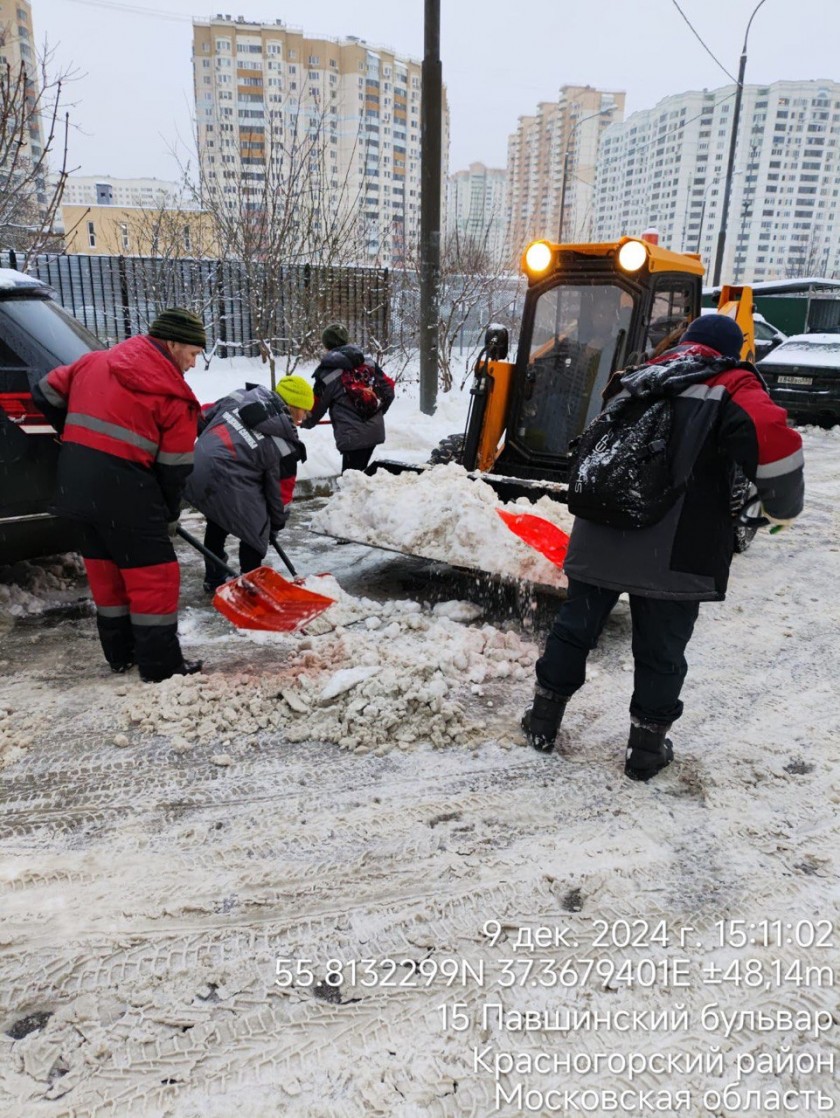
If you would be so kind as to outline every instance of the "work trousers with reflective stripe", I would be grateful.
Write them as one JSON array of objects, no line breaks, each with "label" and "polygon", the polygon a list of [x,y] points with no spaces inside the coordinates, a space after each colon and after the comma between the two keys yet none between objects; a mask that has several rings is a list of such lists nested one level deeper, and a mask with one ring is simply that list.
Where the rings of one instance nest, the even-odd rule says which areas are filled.
[{"label": "work trousers with reflective stripe", "polygon": [[[699,612],[699,601],[657,599],[629,594],[632,625],[632,650],[634,661],[634,688],[630,706],[630,715],[644,722],[667,727],[682,715],[683,705],[679,697],[688,670],[684,654]],[[620,593],[569,578],[567,597],[556,616],[542,656],[536,663],[537,684],[569,698],[585,683],[587,655],[596,645],[607,619],[618,599]]]},{"label": "work trousers with reflective stripe", "polygon": [[92,594],[96,606],[98,634],[106,660],[114,667],[136,663],[143,677],[156,680],[168,678],[181,667],[183,659],[177,633],[177,623],[180,574],[172,542],[165,529],[146,533],[86,524],[83,529],[81,549]]}]

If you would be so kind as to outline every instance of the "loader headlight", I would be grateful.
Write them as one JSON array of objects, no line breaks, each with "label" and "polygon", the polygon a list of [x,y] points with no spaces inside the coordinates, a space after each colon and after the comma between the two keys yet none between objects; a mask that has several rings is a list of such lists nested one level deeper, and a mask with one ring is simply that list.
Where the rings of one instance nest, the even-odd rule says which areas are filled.
[{"label": "loader headlight", "polygon": [[618,256],[618,264],[624,271],[631,272],[635,272],[642,268],[647,259],[647,249],[640,241],[630,240],[623,245],[619,251]]},{"label": "loader headlight", "polygon": [[538,274],[547,270],[551,263],[553,255],[551,249],[547,243],[540,241],[534,243],[527,248],[525,255],[525,264],[530,274]]}]

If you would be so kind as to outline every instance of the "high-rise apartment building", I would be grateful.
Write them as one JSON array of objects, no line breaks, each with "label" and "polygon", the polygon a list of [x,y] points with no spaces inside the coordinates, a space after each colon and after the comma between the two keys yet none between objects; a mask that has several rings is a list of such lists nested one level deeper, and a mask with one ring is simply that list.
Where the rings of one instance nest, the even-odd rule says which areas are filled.
[{"label": "high-rise apartment building", "polygon": [[611,122],[622,119],[625,99],[624,92],[606,92],[587,86],[563,86],[556,102],[542,102],[534,115],[520,117],[517,130],[508,140],[508,251],[512,260],[517,260],[524,246],[533,239],[546,238],[574,243],[589,240],[596,166],[600,137]]},{"label": "high-rise apartment building", "polygon": [[[809,275],[834,275],[840,268],[840,84],[829,81],[778,82],[744,86],[721,274],[723,282],[751,282]],[[593,237],[606,240],[640,232],[652,224],[660,231],[660,244],[678,251],[699,251],[712,276],[717,248],[732,127],[735,87],[731,85],[712,91],[690,92],[665,98],[652,109],[634,113],[627,120],[611,125],[603,136],[598,166]]]},{"label": "high-rise apartment building", "polygon": [[[193,24],[193,59],[199,156],[205,183],[235,205],[258,207],[267,176],[277,175],[299,194],[294,202],[302,207],[317,193],[317,206],[345,209],[353,214],[358,263],[400,263],[418,239],[420,211],[420,135],[421,63],[351,37],[344,40],[312,38],[281,23],[250,23],[240,18],[218,17]],[[444,98],[443,151],[448,151],[448,117]]]},{"label": "high-rise apartment building", "polygon": [[36,108],[40,95],[38,84],[38,63],[33,26],[31,4],[26,0],[0,0],[0,66],[7,71],[10,92],[14,91],[20,77],[23,82],[25,97],[14,98],[15,104],[10,104],[3,123],[5,135],[1,150],[4,166],[0,166],[0,180],[7,191],[14,185],[13,181],[25,181],[35,187],[35,202],[42,207],[47,204],[46,183],[46,167],[31,176],[26,167],[38,167],[43,157],[44,142],[41,118]]},{"label": "high-rise apartment building", "polygon": [[446,228],[448,237],[456,233],[482,249],[493,262],[501,262],[505,251],[507,214],[506,209],[506,170],[489,168],[481,162],[471,163],[468,169],[457,172],[450,176],[447,183]]}]

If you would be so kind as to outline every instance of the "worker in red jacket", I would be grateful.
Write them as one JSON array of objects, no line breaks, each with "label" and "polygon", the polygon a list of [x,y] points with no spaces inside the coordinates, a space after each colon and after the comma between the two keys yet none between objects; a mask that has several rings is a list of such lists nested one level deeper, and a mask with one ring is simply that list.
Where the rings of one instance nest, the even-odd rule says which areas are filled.
[{"label": "worker in red jacket", "polygon": [[180,573],[172,541],[178,521],[183,490],[192,466],[200,407],[184,376],[207,344],[202,320],[188,310],[174,307],[159,314],[146,336],[132,337],[108,350],[91,351],[70,365],[54,369],[35,387],[34,396],[62,436],[55,506],[56,514],[81,523],[81,550],[97,613],[97,625],[103,652],[113,672],[123,673],[136,663],[143,681],[154,682],[201,670],[201,661],[184,661],[177,634]]},{"label": "worker in red jacket", "polygon": [[[733,550],[733,528],[730,504],[732,463],[737,464],[756,487],[763,523],[785,526],[802,511],[804,500],[804,464],[801,434],[787,425],[787,413],[772,401],[756,368],[740,356],[745,338],[736,321],[719,313],[696,317],[675,346],[641,366],[615,373],[604,393],[605,401],[630,397],[669,396],[673,401],[672,453],[687,477],[673,505],[644,527],[619,527],[577,513],[564,566],[569,588],[536,666],[535,697],[522,722],[528,742],[541,753],[552,752],[567,704],[586,681],[586,661],[622,591],[628,595],[632,625],[633,685],[624,772],[629,779],[645,782],[673,761],[673,743],[666,733],[683,712],[681,693],[688,669],[685,653],[703,602],[725,599]],[[640,439],[635,445],[635,456],[651,458],[651,444]],[[636,493],[642,503],[656,495]]]}]

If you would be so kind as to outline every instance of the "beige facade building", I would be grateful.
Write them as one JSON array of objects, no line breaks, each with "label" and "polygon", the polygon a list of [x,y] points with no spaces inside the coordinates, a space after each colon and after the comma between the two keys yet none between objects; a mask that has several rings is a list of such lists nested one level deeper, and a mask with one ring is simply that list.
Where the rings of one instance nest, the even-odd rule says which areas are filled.
[{"label": "beige facade building", "polygon": [[517,130],[508,140],[507,186],[508,194],[508,252],[512,262],[517,261],[526,244],[539,237],[575,243],[589,240],[597,156],[601,135],[610,123],[623,119],[625,96],[623,92],[598,90],[588,86],[563,86],[556,102],[540,103],[534,115],[520,117]]},{"label": "beige facade building", "polygon": [[216,256],[218,251],[213,222],[209,215],[193,210],[169,210],[109,205],[92,206],[63,204],[61,208],[66,252],[73,254],[127,256],[198,257]]},{"label": "beige facade building", "polygon": [[[421,63],[356,39],[311,38],[281,23],[250,23],[240,18],[218,17],[193,23],[193,58],[199,157],[204,185],[235,207],[244,203],[258,209],[266,180],[283,182],[295,205],[337,209],[353,215],[356,263],[401,263],[418,238],[420,211],[420,133]],[[443,150],[448,151],[448,115],[444,101]]]},{"label": "beige facade building", "polygon": [[507,226],[506,186],[507,176],[505,169],[489,168],[481,162],[471,163],[468,169],[456,172],[449,177],[447,186],[446,229],[448,237],[457,234],[466,238],[484,249],[491,260],[501,262],[505,252]]}]

